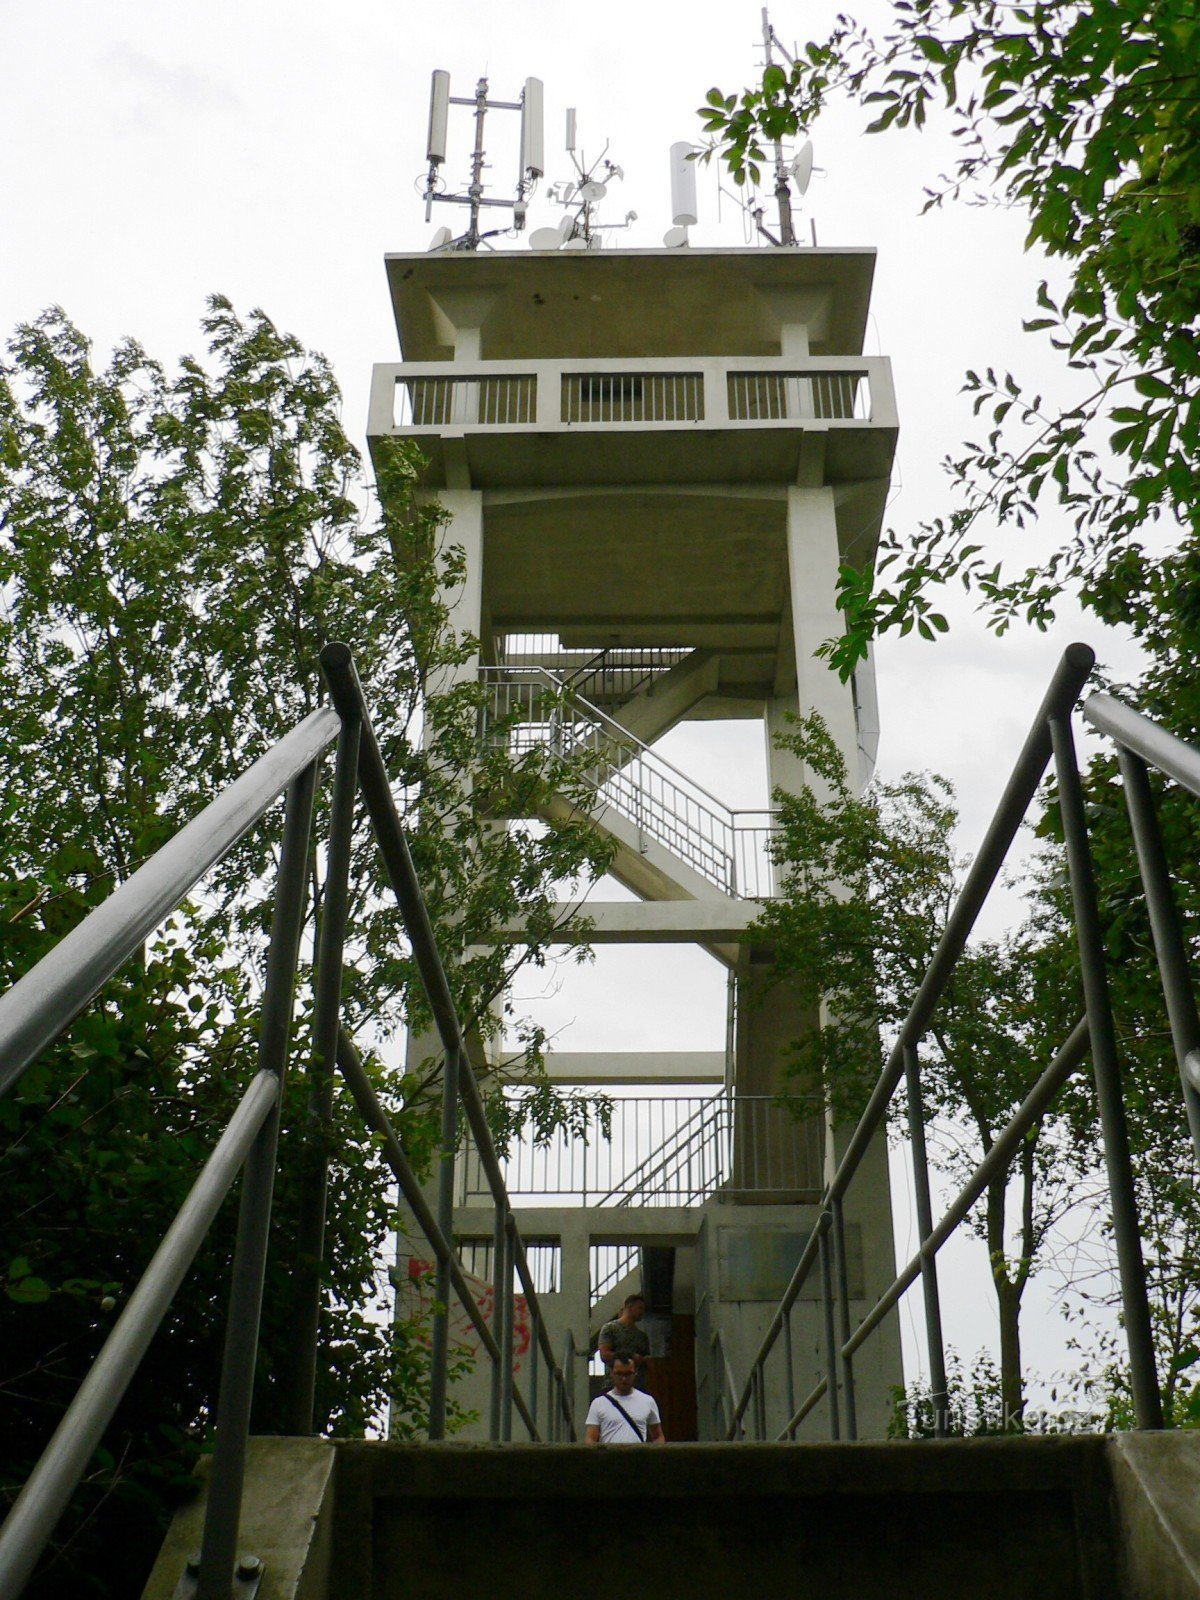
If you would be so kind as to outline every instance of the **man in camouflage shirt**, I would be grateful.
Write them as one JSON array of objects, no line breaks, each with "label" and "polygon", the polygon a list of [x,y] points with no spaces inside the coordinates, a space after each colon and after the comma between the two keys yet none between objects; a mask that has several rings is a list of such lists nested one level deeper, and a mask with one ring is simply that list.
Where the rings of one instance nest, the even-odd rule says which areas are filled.
[{"label": "man in camouflage shirt", "polygon": [[614,1359],[620,1357],[632,1359],[635,1364],[637,1385],[639,1389],[646,1388],[645,1380],[649,1375],[650,1352],[649,1338],[639,1325],[646,1311],[646,1300],[640,1293],[627,1296],[619,1316],[603,1325],[598,1336],[598,1352],[606,1367],[611,1370]]}]

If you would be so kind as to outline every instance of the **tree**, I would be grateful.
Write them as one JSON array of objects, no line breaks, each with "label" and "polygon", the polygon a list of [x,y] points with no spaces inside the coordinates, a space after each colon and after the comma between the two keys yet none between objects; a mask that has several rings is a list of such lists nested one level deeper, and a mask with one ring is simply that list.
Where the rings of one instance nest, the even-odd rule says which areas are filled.
[{"label": "tree", "polygon": [[[765,143],[807,129],[838,94],[856,99],[875,113],[868,132],[922,125],[936,108],[948,111],[960,154],[953,170],[926,191],[926,209],[957,197],[1022,209],[1029,217],[1028,243],[1064,263],[1066,291],[1041,290],[1027,330],[1047,333],[1077,379],[1077,396],[1050,404],[997,364],[966,374],[976,413],[989,416],[990,433],[946,459],[956,499],[952,511],[905,533],[888,533],[874,565],[841,574],[846,636],[828,644],[833,663],[847,676],[874,634],[891,627],[932,636],[946,625],[929,593],[955,579],[976,595],[991,626],[1002,632],[1016,616],[1044,627],[1063,588],[1071,585],[1098,614],[1150,634],[1181,576],[1195,568],[1200,528],[1200,127],[1200,19],[1187,0],[1107,0],[1101,4],[1046,0],[1013,7],[988,0],[896,0],[879,40],[844,16],[824,42],[809,44],[790,68],[768,66],[760,83],[739,96],[712,90],[701,112],[713,143],[740,182],[757,181]],[[1041,548],[1011,571],[987,544],[987,523],[1036,531],[1040,507],[1052,493],[1069,516],[1073,534],[1055,549]]]},{"label": "tree", "polygon": [[[775,982],[785,982],[811,1014],[822,1010],[822,1025],[794,1043],[789,1068],[805,1092],[823,1093],[839,1121],[856,1119],[883,1067],[885,1050],[905,1017],[943,931],[964,871],[952,840],[957,819],[950,786],[936,777],[909,775],[897,784],[876,780],[862,797],[851,791],[841,755],[816,714],[800,719],[781,743],[799,757],[813,780],[794,795],[778,789],[779,833],[776,855],[784,870],[779,897],[765,905],[753,932],[773,949]],[[1004,938],[974,941],[963,954],[933,1019],[921,1055],[923,1097],[933,1161],[958,1187],[991,1146],[1073,1025],[1080,1006],[1062,923],[1041,910]],[[1076,1179],[1091,1166],[1090,1099],[1085,1083],[1068,1092],[1029,1134],[1010,1172],[990,1185],[969,1223],[986,1248],[997,1308],[1000,1339],[999,1396],[1010,1423],[1019,1427],[1024,1405],[1020,1335],[1021,1301],[1048,1235],[1076,1201]]]},{"label": "tree", "polygon": [[[379,507],[368,514],[360,459],[340,426],[338,390],[327,364],[256,311],[244,320],[217,296],[203,321],[208,353],[169,372],[129,341],[96,371],[86,339],[58,310],[16,330],[0,373],[0,685],[6,709],[0,740],[7,785],[0,806],[0,976],[9,983],[321,698],[318,651],[336,637],[353,646],[462,1014],[477,1033],[500,1028],[496,1005],[520,962],[542,959],[558,881],[602,872],[607,856],[586,826],[499,826],[468,798],[477,781],[523,795],[526,814],[547,788],[577,793],[578,774],[549,749],[477,751],[478,686],[444,681],[477,647],[449,628],[447,598],[463,562],[417,490],[420,461],[398,448],[381,462]],[[281,817],[251,832],[0,1106],[9,1221],[0,1312],[2,1473],[7,1493],[23,1480],[253,1071],[257,1004]],[[42,1582],[134,1594],[172,1494],[187,1480],[212,1418],[234,1221],[227,1206],[116,1420]],[[417,1418],[426,1367],[419,1326],[389,1328],[380,1313],[379,1259],[396,1221],[376,1149],[340,1095],[335,1102],[318,1425],[359,1434],[388,1401]],[[403,928],[364,827],[357,838],[345,988],[348,1023],[365,1041],[369,1067],[418,1166],[433,1145],[439,1062],[408,1079],[385,1067],[382,1049],[401,1027],[425,1028],[429,1019]],[[255,1421],[264,1432],[281,1427],[299,1182],[308,1140],[308,937],[287,1102]],[[539,1080],[540,1040],[532,1028],[513,1069]],[[526,918],[534,931],[521,945],[495,937],[501,924]],[[323,853],[313,850],[310,915],[321,902]],[[560,1098],[540,1096],[544,1120],[571,1114]],[[94,1512],[104,1502],[103,1560],[96,1560]]]}]

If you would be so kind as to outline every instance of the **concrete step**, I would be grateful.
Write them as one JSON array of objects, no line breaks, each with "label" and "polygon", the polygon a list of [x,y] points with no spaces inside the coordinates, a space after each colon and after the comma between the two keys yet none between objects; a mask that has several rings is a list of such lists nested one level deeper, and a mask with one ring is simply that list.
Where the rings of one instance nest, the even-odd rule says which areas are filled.
[{"label": "concrete step", "polygon": [[[266,1562],[258,1600],[551,1600],[605,1600],[630,1589],[658,1600],[1052,1600],[1196,1600],[1200,1595],[1200,1436],[1179,1433],[875,1443],[628,1446],[330,1443],[308,1439],[252,1439],[239,1549]],[[200,1538],[202,1498],[177,1513],[144,1600],[168,1600]]]},{"label": "concrete step", "polygon": [[339,1453],[337,1530],[334,1558],[339,1600],[369,1594],[381,1600],[442,1600],[484,1594],[491,1600],[608,1600],[621,1590],[682,1600],[985,1600],[1118,1600],[1113,1522],[1103,1442],[1095,1438],[843,1445],[682,1445],[667,1449],[546,1447],[346,1445]]}]

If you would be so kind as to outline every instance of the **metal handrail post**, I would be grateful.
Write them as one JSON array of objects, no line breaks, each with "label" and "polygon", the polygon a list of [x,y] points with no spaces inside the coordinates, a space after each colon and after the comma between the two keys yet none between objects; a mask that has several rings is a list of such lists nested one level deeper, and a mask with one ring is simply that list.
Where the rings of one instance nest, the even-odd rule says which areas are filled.
[{"label": "metal handrail post", "polygon": [[[907,1096],[907,1115],[912,1159],[919,1245],[923,1246],[934,1230],[918,1049],[914,1046],[904,1046],[904,1055]],[[921,1270],[935,1436],[944,1438],[948,1430],[948,1396],[936,1256],[922,1253]]]},{"label": "metal handrail post", "polygon": [[506,1246],[506,1209],[497,1201],[495,1205],[492,1252],[492,1275],[493,1297],[492,1325],[499,1353],[493,1362],[490,1377],[489,1404],[489,1439],[495,1443],[501,1439],[503,1378],[502,1367],[504,1346],[502,1327],[502,1285],[504,1281]]},{"label": "metal handrail post", "polygon": [[841,1350],[842,1383],[847,1435],[848,1440],[857,1440],[857,1415],[853,1355],[846,1353],[844,1348],[850,1337],[851,1323],[848,1270],[843,1203],[839,1197],[831,1202],[832,1234],[835,1280],[839,1308],[839,1346]]},{"label": "metal handrail post", "polygon": [[[453,1249],[455,1165],[458,1139],[458,1110],[461,1049],[451,1049],[444,1053],[441,1126],[436,1215],[443,1242]],[[432,1441],[445,1438],[448,1382],[451,1266],[448,1252],[440,1250],[436,1253],[435,1306],[431,1334],[431,1368],[428,1436]]]},{"label": "metal handrail post", "polygon": [[1200,1050],[1200,1023],[1185,945],[1146,765],[1141,757],[1119,744],[1118,756],[1165,1001],[1179,1070],[1185,1109],[1198,1165],[1200,1161],[1200,1093],[1189,1075],[1189,1058],[1194,1060]]},{"label": "metal handrail post", "polygon": [[539,1400],[539,1341],[541,1333],[541,1320],[540,1313],[531,1314],[530,1325],[530,1362],[529,1377],[530,1409],[533,1426],[533,1437],[537,1440],[541,1440],[538,1428]]},{"label": "metal handrail post", "polygon": [[251,1412],[279,1130],[293,1016],[295,984],[306,901],[308,855],[317,772],[315,761],[289,784],[267,963],[259,1046],[259,1067],[277,1076],[279,1095],[251,1148],[244,1170],[217,1414],[216,1435],[197,1586],[198,1600],[230,1600],[240,1521],[246,1447]]},{"label": "metal handrail post", "polygon": [[830,1439],[837,1442],[840,1438],[837,1349],[835,1339],[832,1276],[828,1231],[827,1227],[821,1230],[819,1240],[823,1329],[826,1359],[826,1389]]},{"label": "metal handrail post", "polygon": [[502,1442],[510,1442],[512,1438],[513,1410],[514,1313],[513,1264],[514,1253],[512,1233],[515,1223],[510,1212],[505,1219],[503,1271],[497,1286],[499,1297],[499,1326],[498,1341],[501,1353],[501,1404],[500,1435]]},{"label": "metal handrail post", "polygon": [[355,812],[360,719],[343,721],[339,735],[331,797],[330,832],[314,986],[314,1005],[309,1114],[309,1161],[298,1219],[296,1261],[296,1330],[292,1370],[286,1404],[287,1428],[294,1435],[312,1433],[321,1313],[322,1280],[333,1103],[333,1088],[341,1010],[343,954],[349,907],[349,881]]},{"label": "metal handrail post", "polygon": [[1104,951],[1082,785],[1068,715],[1054,715],[1050,719],[1080,963],[1111,1202],[1136,1419],[1140,1429],[1162,1429],[1163,1420],[1121,1082],[1121,1072],[1105,968]]},{"label": "metal handrail post", "polygon": [[785,1387],[787,1414],[791,1416],[795,1409],[794,1359],[793,1354],[791,1319],[791,1307],[784,1313],[783,1333],[785,1364]]}]

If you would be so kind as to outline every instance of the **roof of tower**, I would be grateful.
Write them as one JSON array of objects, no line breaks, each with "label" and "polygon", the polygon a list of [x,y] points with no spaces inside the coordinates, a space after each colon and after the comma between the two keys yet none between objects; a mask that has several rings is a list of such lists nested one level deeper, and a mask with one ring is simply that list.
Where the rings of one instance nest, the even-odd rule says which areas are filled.
[{"label": "roof of tower", "polygon": [[802,249],[703,249],[389,254],[385,259],[397,329],[407,361],[448,359],[454,349],[456,328],[480,328],[482,358],[494,360],[642,356],[765,356],[779,353],[783,325],[805,324],[812,355],[857,355],[862,352],[876,253],[874,249]]}]

